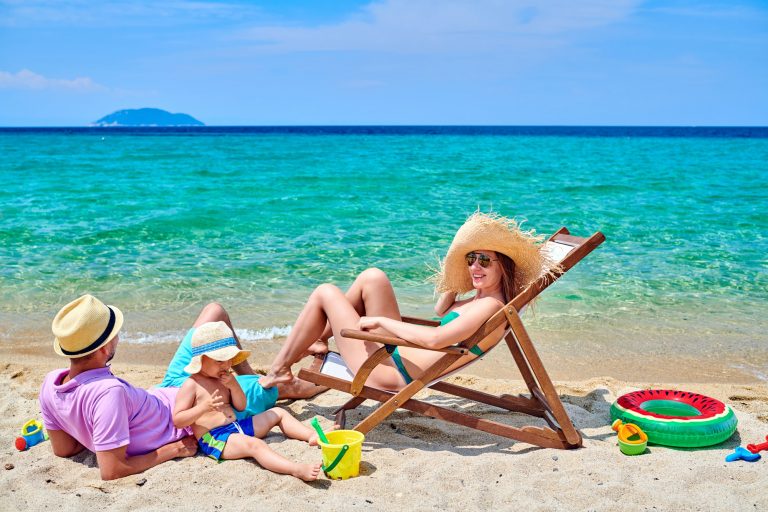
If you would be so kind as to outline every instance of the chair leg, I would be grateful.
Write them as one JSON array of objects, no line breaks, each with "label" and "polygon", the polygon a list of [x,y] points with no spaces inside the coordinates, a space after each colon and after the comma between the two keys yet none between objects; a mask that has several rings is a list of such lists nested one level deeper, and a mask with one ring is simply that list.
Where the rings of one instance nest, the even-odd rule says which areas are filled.
[{"label": "chair leg", "polygon": [[335,416],[335,423],[337,427],[341,429],[345,428],[346,420],[346,411],[355,409],[367,399],[359,396],[355,396],[348,401],[333,413]]}]

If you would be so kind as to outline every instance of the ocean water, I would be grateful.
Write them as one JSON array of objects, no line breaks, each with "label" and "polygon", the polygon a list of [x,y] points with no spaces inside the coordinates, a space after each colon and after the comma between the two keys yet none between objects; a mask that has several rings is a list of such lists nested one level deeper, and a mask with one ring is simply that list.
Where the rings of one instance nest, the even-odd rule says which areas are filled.
[{"label": "ocean water", "polygon": [[568,128],[317,127],[313,128],[104,129],[0,129],[0,339],[46,331],[57,308],[82,293],[91,292],[126,312],[126,338],[140,343],[176,339],[206,302],[216,300],[225,305],[247,338],[258,339],[284,335],[313,287],[325,281],[347,286],[359,271],[374,265],[390,274],[405,313],[432,316],[433,292],[428,277],[466,216],[478,209],[515,217],[545,236],[564,225],[579,236],[602,230],[608,240],[543,295],[529,321],[538,332],[566,346],[613,350],[619,345],[637,350],[683,350],[703,355],[741,354],[740,362],[766,372],[768,273],[768,129]]}]

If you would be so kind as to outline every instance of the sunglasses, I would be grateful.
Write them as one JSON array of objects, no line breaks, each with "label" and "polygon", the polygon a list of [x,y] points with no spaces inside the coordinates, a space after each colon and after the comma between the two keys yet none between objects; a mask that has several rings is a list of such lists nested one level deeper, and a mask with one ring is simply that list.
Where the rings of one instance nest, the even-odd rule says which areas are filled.
[{"label": "sunglasses", "polygon": [[493,261],[498,261],[497,259],[495,260],[490,259],[490,257],[484,254],[469,252],[465,257],[468,266],[472,266],[476,260],[482,268],[488,268]]}]

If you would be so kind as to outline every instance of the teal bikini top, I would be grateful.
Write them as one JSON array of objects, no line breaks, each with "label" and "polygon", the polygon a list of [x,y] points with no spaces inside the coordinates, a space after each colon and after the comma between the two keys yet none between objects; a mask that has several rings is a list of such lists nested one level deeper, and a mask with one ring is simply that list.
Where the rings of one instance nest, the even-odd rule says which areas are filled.
[{"label": "teal bikini top", "polygon": [[[458,312],[454,311],[450,311],[450,312],[440,319],[440,324],[441,326],[445,325],[452,321],[460,316]],[[482,356],[485,352],[476,345],[469,350],[473,354],[477,356]]]}]

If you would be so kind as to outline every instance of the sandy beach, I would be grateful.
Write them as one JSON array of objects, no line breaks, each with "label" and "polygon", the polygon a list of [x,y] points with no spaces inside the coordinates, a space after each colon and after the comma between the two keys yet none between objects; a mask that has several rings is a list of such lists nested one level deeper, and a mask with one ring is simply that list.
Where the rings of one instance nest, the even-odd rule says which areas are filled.
[{"label": "sandy beach", "polygon": [[[566,408],[584,438],[584,448],[568,451],[543,449],[400,411],[366,436],[360,477],[345,481],[320,480],[309,484],[265,471],[252,461],[231,461],[219,465],[202,455],[168,462],[137,475],[110,482],[101,482],[93,453],[85,452],[70,459],[55,458],[47,442],[21,453],[12,444],[26,420],[39,417],[37,394],[44,373],[63,365],[45,340],[22,348],[6,341],[0,348],[0,381],[6,390],[0,403],[2,462],[0,486],[0,507],[4,510],[90,509],[110,507],[115,510],[236,510],[255,508],[261,510],[514,510],[708,510],[768,510],[768,474],[764,461],[726,463],[724,459],[736,446],[763,441],[768,431],[768,385],[757,380],[749,382],[744,378],[708,379],[708,383],[654,380],[620,380],[612,376],[588,377],[590,371],[616,375],[604,364],[588,369],[583,362],[554,358],[545,349],[541,351]],[[652,446],[641,456],[629,457],[620,453],[609,419],[609,405],[622,393],[647,387],[684,389],[718,398],[733,407],[739,420],[737,432],[730,440],[713,448],[690,450]],[[148,388],[160,381],[174,346],[122,344],[112,367],[116,375]],[[512,369],[509,355],[497,349],[492,356],[451,379],[493,393],[524,393],[523,380]],[[330,390],[310,401],[281,402],[305,423],[317,414],[326,428],[332,424],[331,412],[344,401],[344,395]],[[310,462],[320,458],[319,450],[272,433],[267,441],[289,458]],[[249,343],[255,368],[266,366],[279,345],[280,341]],[[530,424],[528,417],[502,414],[492,407],[473,405],[471,411],[513,425]],[[348,417],[351,422],[361,419],[373,404],[369,402]],[[446,402],[440,393],[425,392],[420,396],[438,402]]]}]

